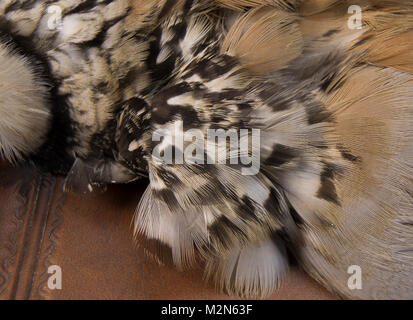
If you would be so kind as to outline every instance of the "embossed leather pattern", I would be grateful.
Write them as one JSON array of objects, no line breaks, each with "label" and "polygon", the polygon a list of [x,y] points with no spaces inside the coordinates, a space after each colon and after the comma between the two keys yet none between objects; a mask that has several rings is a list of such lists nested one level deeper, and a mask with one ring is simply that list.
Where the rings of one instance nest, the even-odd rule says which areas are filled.
[{"label": "embossed leather pattern", "polygon": [[[211,285],[203,282],[201,273],[197,270],[181,273],[171,267],[160,266],[146,254],[145,245],[135,246],[132,236],[131,223],[135,208],[145,187],[144,183],[130,186],[111,186],[105,194],[76,195],[62,193],[63,178],[41,176],[33,170],[13,168],[4,163],[0,163],[0,299],[230,299],[230,297],[217,293]],[[282,288],[273,295],[272,299],[330,299],[335,298],[298,269],[293,269]],[[49,289],[49,266],[60,266],[62,273],[62,289]]]}]

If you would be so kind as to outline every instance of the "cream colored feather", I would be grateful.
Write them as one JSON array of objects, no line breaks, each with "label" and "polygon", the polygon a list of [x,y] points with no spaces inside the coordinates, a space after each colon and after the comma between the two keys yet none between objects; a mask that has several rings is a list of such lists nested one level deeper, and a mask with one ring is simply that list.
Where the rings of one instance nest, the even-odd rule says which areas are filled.
[{"label": "cream colored feather", "polygon": [[41,75],[40,66],[31,65],[32,61],[18,52],[9,42],[0,40],[0,151],[0,155],[11,162],[16,162],[21,160],[26,156],[34,152],[45,142],[50,124],[50,107],[48,99],[49,95],[49,90],[48,85]]},{"label": "cream colored feather", "polygon": [[[412,197],[413,185],[413,106],[413,76],[390,69],[384,69],[376,67],[352,68],[342,82],[342,87],[328,97],[327,104],[336,117],[335,138],[352,160],[351,168],[333,178],[341,206],[321,204],[310,208],[309,213],[315,214],[323,224],[318,226],[310,222],[309,227],[303,228],[302,244],[299,249],[299,257],[304,263],[307,270],[326,286],[344,296],[355,298],[411,298],[413,263],[413,229],[411,228],[413,207]],[[348,275],[347,270],[352,265],[360,266],[363,273],[363,290],[350,290],[347,286]],[[299,201],[304,206],[311,201],[302,196]]]},{"label": "cream colored feather", "polygon": [[[334,132],[330,139],[334,141],[348,160],[347,167],[342,173],[336,173],[333,178],[340,205],[319,201],[298,191],[303,180],[297,180],[296,187],[288,191],[288,197],[306,223],[296,240],[299,260],[303,262],[306,270],[327,287],[345,297],[360,298],[411,298],[413,263],[413,231],[411,227],[413,208],[413,78],[411,53],[413,49],[412,33],[413,25],[412,5],[386,1],[362,2],[364,30],[355,38],[347,37],[356,31],[346,30],[345,23],[348,17],[345,10],[339,15],[340,7],[330,7],[337,1],[319,2],[320,7],[312,7],[309,0],[303,9],[307,16],[312,8],[316,13],[328,8],[332,10],[319,15],[303,18],[301,23],[306,24],[306,41],[317,41],[309,44],[315,53],[327,45],[330,50],[342,50],[347,48],[347,59],[343,66],[339,67],[326,90],[324,101],[334,116]],[[348,268],[355,265],[362,268],[363,290],[350,290],[347,284],[349,277]],[[327,17],[327,28],[323,29],[315,24]],[[336,29],[332,37],[320,40],[320,36]],[[356,66],[363,62],[379,65],[386,68],[371,66]],[[294,173],[285,177],[293,187]],[[316,33],[311,36],[311,25],[315,25]]]},{"label": "cream colored feather", "polygon": [[[276,289],[288,267],[287,258],[280,236],[291,239],[289,247],[307,272],[329,289],[346,298],[411,298],[413,266],[413,204],[412,200],[413,188],[413,81],[411,56],[412,4],[400,5],[393,1],[293,1],[234,1],[217,1],[221,5],[236,11],[229,14],[221,52],[238,58],[247,73],[237,80],[238,89],[245,85],[246,74],[259,83],[248,97],[264,89],[266,94],[249,115],[249,127],[264,127],[261,139],[262,173],[253,180],[240,177],[226,167],[218,167],[212,176],[208,171],[200,175],[202,181],[194,182],[193,169],[182,167],[167,167],[174,180],[186,182],[182,185],[166,184],[164,168],[151,167],[151,189],[146,192],[135,220],[136,232],[147,236],[171,247],[174,263],[182,268],[194,265],[198,251],[201,260],[206,262],[206,278],[213,280],[219,289],[244,297],[264,297]],[[254,194],[254,205],[262,204],[273,181],[280,190],[274,198],[287,200],[280,212],[295,212],[294,223],[285,215],[274,223],[266,210],[259,214],[267,226],[260,233],[252,221],[244,221],[245,212],[227,197],[234,192],[239,201]],[[349,269],[358,265],[362,271],[363,290],[353,291],[348,287]],[[350,29],[348,7],[355,4],[361,6],[363,19],[361,29]],[[290,148],[290,160],[276,158],[269,161],[275,143],[282,143]],[[167,191],[169,198],[173,195],[180,209],[168,207],[172,203],[154,194]],[[230,188],[211,195],[217,181]],[[294,159],[296,150],[304,152],[298,159]],[[309,112],[315,118],[308,123]],[[273,165],[271,161],[282,163],[280,167]],[[196,183],[201,191],[192,188]],[[250,187],[256,185],[254,193]]]},{"label": "cream colored feather", "polygon": [[[291,59],[290,66],[316,83],[326,75],[330,75],[324,91],[317,94],[334,117],[334,125],[325,138],[337,147],[330,155],[341,169],[328,174],[333,191],[339,200],[339,204],[322,200],[304,188],[319,174],[311,173],[302,176],[297,170],[282,174],[281,183],[286,190],[288,198],[304,222],[296,233],[294,250],[307,271],[328,288],[344,297],[359,298],[412,298],[413,248],[413,129],[413,5],[407,2],[389,1],[303,1],[297,12],[302,16],[298,20],[300,24],[303,54],[298,60]],[[253,13],[265,9],[266,15],[271,16],[268,2],[262,1],[240,19],[238,25],[250,27],[251,35],[254,25]],[[349,5],[359,5],[362,10],[362,30],[348,29]],[[350,290],[348,285],[350,266],[361,266],[363,290]],[[321,64],[319,69],[310,67],[322,61],[322,55],[341,55],[337,64]],[[228,1],[227,5],[233,8],[254,7],[253,1]],[[274,36],[274,43],[266,43],[264,47],[282,48],[290,53],[288,45]],[[241,48],[235,40],[238,34],[231,29],[227,47]],[[260,24],[255,30],[270,34],[273,28]],[[241,54],[242,61],[248,61],[248,55]],[[279,6],[274,6],[274,14],[279,11]],[[289,62],[281,64],[278,68],[288,66]],[[260,44],[254,48],[260,53]],[[247,18],[253,21],[248,25]],[[268,58],[273,56],[267,51]],[[258,33],[257,38],[263,37]]]}]

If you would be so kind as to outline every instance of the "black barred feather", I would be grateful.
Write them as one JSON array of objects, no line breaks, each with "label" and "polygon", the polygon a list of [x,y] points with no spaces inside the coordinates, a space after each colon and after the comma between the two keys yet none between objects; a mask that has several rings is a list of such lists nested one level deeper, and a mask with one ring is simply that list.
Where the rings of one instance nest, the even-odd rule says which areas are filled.
[{"label": "black barred feather", "polygon": [[[134,220],[136,239],[146,238],[148,246],[183,270],[200,262],[205,268],[205,276],[227,293],[244,297],[265,297],[278,287],[288,270],[290,250],[306,271],[329,289],[346,298],[413,298],[413,198],[413,108],[413,68],[412,59],[413,5],[407,2],[371,0],[349,1],[321,0],[186,0],[26,1],[0,0],[0,42],[0,154],[11,162],[26,161],[53,172],[66,174],[66,191],[88,192],[103,188],[109,183],[126,183],[149,176],[150,184],[138,206]],[[363,290],[350,290],[348,268],[359,265],[363,273]],[[363,17],[360,28],[349,28],[349,5],[359,6]],[[211,130],[227,134],[222,140],[207,136]],[[260,134],[253,144],[248,143],[254,130]],[[234,149],[234,141],[248,146]],[[168,154],[173,155],[171,162],[164,162]],[[56,9],[61,15],[56,23]]]}]

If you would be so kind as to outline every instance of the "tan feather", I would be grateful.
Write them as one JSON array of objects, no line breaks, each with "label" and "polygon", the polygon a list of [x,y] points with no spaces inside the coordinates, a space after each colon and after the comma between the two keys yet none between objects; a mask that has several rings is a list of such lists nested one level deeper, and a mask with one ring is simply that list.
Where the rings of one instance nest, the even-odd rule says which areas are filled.
[{"label": "tan feather", "polygon": [[390,38],[375,37],[362,46],[368,52],[367,59],[368,61],[382,66],[389,67],[413,74],[413,31],[408,31]]},{"label": "tan feather", "polygon": [[[316,55],[323,52],[339,52],[348,58],[329,85],[323,101],[334,116],[334,125],[327,140],[338,148],[331,155],[340,165],[344,164],[342,173],[337,173],[333,180],[340,203],[336,204],[313,199],[302,193],[297,197],[291,194],[300,190],[287,190],[288,197],[309,225],[302,228],[304,236],[295,238],[299,257],[308,272],[330,289],[345,297],[362,298],[412,298],[413,246],[412,214],[413,210],[413,125],[413,75],[412,37],[413,19],[412,4],[393,1],[361,1],[351,2],[325,1],[304,1],[300,12],[304,17],[299,20],[305,48]],[[363,11],[363,30],[350,30],[347,25],[349,4],[359,4]],[[353,291],[348,288],[348,268],[354,265],[360,266],[363,273],[363,290]],[[286,180],[294,181],[293,175]],[[242,58],[248,61],[248,54]],[[368,64],[375,64],[381,67],[376,67]],[[256,53],[250,52],[251,58]]]},{"label": "tan feather", "polygon": [[255,73],[269,72],[280,69],[288,64],[288,62],[299,56],[303,49],[303,44],[302,35],[295,15],[275,9],[262,8],[258,8],[241,15],[235,22],[228,32],[222,47],[223,52],[239,57],[242,64]]},{"label": "tan feather", "polygon": [[[346,297],[361,298],[411,298],[413,263],[412,245],[413,233],[412,224],[413,158],[413,110],[411,106],[413,99],[413,77],[394,70],[371,67],[362,67],[351,70],[341,83],[340,88],[327,99],[327,104],[335,116],[336,141],[345,154],[351,168],[335,177],[335,186],[341,205],[328,204],[312,208],[312,212],[328,223],[319,226],[312,224],[311,228],[305,228],[300,256],[307,270],[326,286]],[[360,266],[363,273],[363,290],[353,291],[347,286],[349,266]],[[300,201],[307,202],[302,197]]]},{"label": "tan feather", "polygon": [[[245,66],[255,73],[262,73],[286,67],[293,58],[310,75],[302,78],[302,87],[315,85],[314,94],[333,115],[334,121],[308,126],[305,109],[292,109],[285,111],[288,122],[272,126],[274,133],[285,134],[284,140],[304,149],[310,140],[324,139],[326,150],[313,147],[305,149],[308,159],[316,164],[305,172],[300,172],[297,163],[291,162],[293,169],[289,171],[287,166],[275,174],[291,204],[304,221],[299,233],[289,230],[295,244],[295,252],[307,271],[327,287],[345,297],[362,298],[386,297],[411,298],[413,263],[412,177],[413,173],[412,127],[413,76],[398,70],[410,71],[411,5],[398,5],[393,1],[357,1],[363,8],[364,26],[363,30],[350,30],[347,25],[349,1],[304,1],[298,14],[280,10],[282,1],[241,1],[220,1],[223,6],[238,10],[236,20],[230,27],[222,48],[223,52],[238,57]],[[176,169],[172,170],[179,181],[185,181],[185,188],[172,185],[165,187],[160,174],[151,176],[151,188],[145,195],[135,218],[136,232],[156,241],[157,251],[163,251],[165,244],[172,247],[171,259],[181,268],[193,265],[196,260],[196,253],[199,249],[206,264],[206,276],[213,279],[219,288],[236,295],[255,297],[265,295],[275,289],[286,269],[283,247],[267,242],[268,236],[260,225],[257,230],[253,223],[238,219],[239,209],[212,188],[201,188],[202,192],[194,192],[193,185],[201,185],[199,179],[205,179],[205,186],[212,182],[211,177],[190,174]],[[310,192],[319,188],[324,163],[320,159],[331,162],[340,169],[329,178],[339,201],[331,202]],[[363,291],[351,291],[348,286],[348,267],[359,265],[363,272]],[[171,215],[167,202],[153,196],[163,189],[173,192],[184,213],[177,209]],[[232,233],[223,223],[223,216],[249,237],[237,239],[240,233]],[[239,191],[250,183],[228,179],[231,189]],[[209,229],[218,226],[218,235],[228,237],[224,243],[216,242]],[[263,110],[260,119],[280,118],[280,113]],[[213,254],[202,252],[204,246],[213,247]],[[226,178],[225,172],[214,173],[220,179]],[[320,56],[332,58],[324,60],[330,65],[324,65]],[[258,195],[259,182],[253,182]],[[374,66],[373,63],[399,70]],[[280,227],[275,224],[270,228],[276,231]]]},{"label": "tan feather", "polygon": [[244,10],[247,8],[253,8],[265,6],[274,6],[283,9],[288,9],[290,10],[295,9],[299,1],[277,0],[216,0],[220,5],[234,10]]},{"label": "tan feather", "polygon": [[337,0],[307,0],[305,1],[301,1],[299,11],[303,16],[312,15],[327,10],[336,5],[341,1]]},{"label": "tan feather", "polygon": [[[309,127],[305,110],[286,110],[295,114],[282,128],[274,126],[274,132],[287,133],[284,140],[304,144],[306,139],[325,138],[328,151],[307,149],[308,159],[317,163],[312,169],[298,177],[298,167],[277,176],[291,204],[304,221],[299,233],[291,232],[297,255],[307,271],[327,287],[345,297],[362,298],[411,298],[413,266],[413,214],[413,170],[413,108],[413,76],[401,71],[411,71],[411,5],[388,1],[303,1],[297,14],[280,10],[282,1],[219,1],[225,7],[238,10],[235,21],[229,30],[222,48],[223,52],[238,57],[245,66],[257,74],[282,68],[299,56],[301,65],[313,72],[301,81],[315,86],[314,93],[333,115],[334,121]],[[135,220],[136,232],[172,247],[172,260],[182,269],[196,262],[196,251],[206,245],[213,247],[213,255],[202,255],[206,262],[206,277],[214,279],[219,288],[242,296],[259,296],[267,294],[277,287],[279,279],[286,269],[283,248],[265,242],[268,235],[236,218],[239,212],[229,205],[224,208],[215,188],[203,189],[203,193],[193,193],[193,186],[200,183],[187,173],[174,170],[175,175],[188,187],[175,190],[176,199],[186,211],[170,214],[166,201],[155,200],[155,191],[163,190],[174,191],[176,186],[162,187],[159,177],[151,177],[151,184],[154,190],[146,192]],[[314,187],[318,190],[323,163],[319,159],[332,161],[339,168],[330,179],[338,198],[338,202],[330,202],[311,193]],[[219,226],[220,236],[228,232],[219,217],[229,218],[236,227],[248,235],[248,241],[236,238],[237,234],[228,233],[230,250],[220,243],[214,243],[208,228],[212,225]],[[348,5],[358,3],[363,9],[363,30],[348,29]],[[351,291],[348,286],[348,268],[354,265],[361,266],[363,274],[363,291]],[[318,65],[314,63],[320,55],[337,57],[338,65]],[[231,182],[237,192],[248,183]],[[264,109],[262,119],[270,118],[268,111]],[[305,130],[303,135],[294,135],[298,128]],[[222,179],[226,176],[221,172],[215,175]],[[317,88],[323,81],[324,90]],[[209,203],[200,208],[198,203]],[[332,76],[327,82],[323,76]],[[274,118],[281,116],[274,112]]]},{"label": "tan feather", "polygon": [[[393,1],[343,1],[339,3],[335,1],[305,1],[301,7],[302,12],[307,7],[313,8],[318,7],[319,9],[315,10],[300,20],[300,26],[306,47],[310,47],[316,50],[325,45],[336,46],[343,43],[354,46],[354,51],[363,54],[367,52],[364,61],[398,69],[402,71],[411,72],[412,68],[412,61],[413,25],[413,5],[408,3],[401,3]],[[347,10],[353,4],[361,6],[363,28],[359,30],[349,30],[347,23],[350,16]]]}]

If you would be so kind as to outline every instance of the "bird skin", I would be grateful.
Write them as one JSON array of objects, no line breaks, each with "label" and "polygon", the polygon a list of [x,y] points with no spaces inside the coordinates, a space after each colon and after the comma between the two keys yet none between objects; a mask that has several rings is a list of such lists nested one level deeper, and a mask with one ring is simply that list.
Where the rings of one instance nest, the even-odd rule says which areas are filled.
[{"label": "bird skin", "polygon": [[[413,3],[387,0],[336,1],[332,0],[133,0],[92,1],[0,0],[0,68],[0,123],[0,155],[17,165],[32,164],[47,172],[66,175],[65,190],[77,192],[94,191],[110,183],[128,183],[147,176],[149,185],[138,205],[133,223],[136,237],[152,239],[158,257],[170,256],[174,265],[183,270],[201,263],[206,278],[227,294],[248,298],[265,298],[281,285],[293,257],[305,271],[329,290],[346,299],[413,299]],[[210,130],[240,133],[239,142],[249,142],[249,132],[259,131],[259,143],[242,151],[208,137]],[[254,174],[246,174],[243,160],[251,154],[260,166]],[[360,286],[353,288],[350,282],[354,266],[361,271]],[[175,160],[167,163],[155,155],[173,153]],[[223,156],[217,160],[211,150],[218,150]],[[181,161],[184,155],[193,161]],[[163,139],[153,139],[163,133]]]}]

